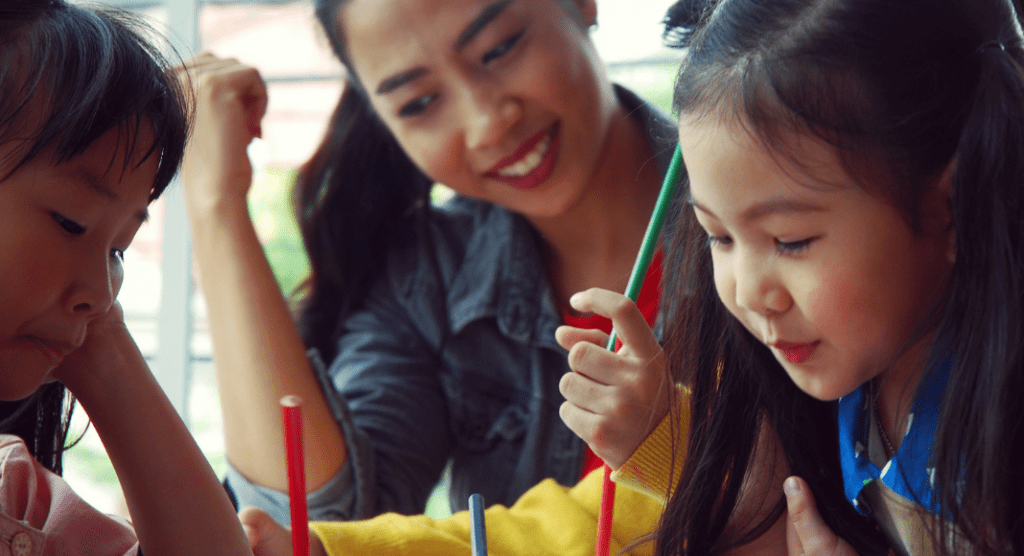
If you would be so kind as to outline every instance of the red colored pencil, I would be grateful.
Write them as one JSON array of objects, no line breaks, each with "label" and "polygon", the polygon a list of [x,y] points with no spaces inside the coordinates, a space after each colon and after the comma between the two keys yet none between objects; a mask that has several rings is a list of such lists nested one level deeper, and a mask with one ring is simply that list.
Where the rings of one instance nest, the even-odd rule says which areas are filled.
[{"label": "red colored pencil", "polygon": [[304,471],[304,464],[301,410],[302,398],[292,395],[283,397],[280,401],[284,427],[289,485],[290,510],[292,533],[293,556],[309,556],[308,508],[306,498],[306,487]]}]

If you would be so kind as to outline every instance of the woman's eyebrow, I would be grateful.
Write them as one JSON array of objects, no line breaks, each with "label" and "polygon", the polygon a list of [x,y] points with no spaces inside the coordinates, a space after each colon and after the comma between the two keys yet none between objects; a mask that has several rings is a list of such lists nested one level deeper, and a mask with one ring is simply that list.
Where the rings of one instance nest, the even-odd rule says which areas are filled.
[{"label": "woman's eyebrow", "polygon": [[490,23],[509,8],[513,0],[499,0],[485,7],[481,12],[465,29],[460,35],[454,46],[454,51],[459,52],[470,42]]},{"label": "woman's eyebrow", "polygon": [[380,95],[389,93],[408,83],[417,79],[427,73],[427,68],[418,67],[387,78],[381,81],[376,90],[376,94]]},{"label": "woman's eyebrow", "polygon": [[[514,0],[499,0],[486,6],[475,19],[471,21],[459,36],[453,48],[454,52],[459,52],[479,34],[490,23],[509,8]],[[374,92],[379,95],[387,94],[419,78],[428,73],[427,68],[417,67],[386,78],[381,81]]]}]

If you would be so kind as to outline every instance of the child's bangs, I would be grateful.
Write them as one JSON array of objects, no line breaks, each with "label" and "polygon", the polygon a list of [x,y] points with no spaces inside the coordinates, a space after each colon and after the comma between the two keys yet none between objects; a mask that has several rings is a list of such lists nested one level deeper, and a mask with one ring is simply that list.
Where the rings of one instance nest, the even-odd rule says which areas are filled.
[{"label": "child's bangs", "polygon": [[799,139],[810,137],[834,148],[844,170],[858,186],[879,193],[892,201],[912,221],[915,203],[906,198],[905,185],[914,179],[899,156],[898,139],[878,111],[879,103],[864,80],[852,70],[830,66],[813,54],[769,58],[767,53],[757,52],[737,59],[729,67],[718,62],[701,67],[698,59],[684,62],[677,81],[675,105],[681,117],[714,118],[725,124],[738,126],[777,160],[781,168],[813,176],[815,170],[802,158]]},{"label": "child's bangs", "polygon": [[[58,160],[65,161],[83,153],[98,139],[112,129],[119,129],[119,142],[125,149],[124,172],[133,160],[138,164],[155,155],[160,160],[151,199],[158,197],[170,182],[182,158],[188,127],[185,98],[177,79],[169,73],[168,59],[148,41],[155,32],[128,12],[106,8],[97,9],[96,13],[65,6],[43,21],[29,22],[14,36],[12,48],[3,48],[1,55],[4,70],[0,70],[0,91],[18,91],[4,94],[0,104],[4,115],[0,120],[0,133],[6,141],[16,129],[29,129],[30,142],[12,168],[16,169],[46,150],[51,150]],[[36,121],[31,117],[35,112],[43,115]],[[153,140],[140,142],[140,137]]]}]

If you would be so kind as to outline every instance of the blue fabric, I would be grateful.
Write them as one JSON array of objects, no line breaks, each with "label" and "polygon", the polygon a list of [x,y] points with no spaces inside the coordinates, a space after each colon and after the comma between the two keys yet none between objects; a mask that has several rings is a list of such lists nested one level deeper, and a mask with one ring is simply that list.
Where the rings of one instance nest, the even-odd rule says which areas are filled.
[{"label": "blue fabric", "polygon": [[908,417],[909,426],[900,446],[893,458],[881,470],[869,460],[867,449],[871,419],[867,384],[839,400],[838,412],[840,452],[846,498],[864,515],[872,515],[871,510],[858,499],[862,489],[872,481],[879,480],[896,494],[923,507],[933,514],[939,515],[933,482],[934,478],[932,447],[943,396],[949,378],[950,358],[940,360],[916,396]]},{"label": "blue fabric", "polygon": [[[490,203],[458,197],[436,210],[413,244],[390,253],[387,273],[369,295],[362,309],[348,318],[336,359],[319,373],[347,441],[348,461],[338,476],[308,497],[311,520],[362,519],[385,512],[421,513],[448,460],[452,465],[450,505],[455,510],[467,509],[469,494],[480,493],[491,504],[511,505],[528,489],[549,476],[565,486],[579,481],[585,444],[559,419],[558,410],[563,400],[557,384],[568,368],[567,353],[553,339],[561,318],[543,267],[537,234],[524,218]],[[617,96],[628,114],[647,132],[661,172],[665,174],[678,136],[674,124],[627,90],[616,87]],[[226,479],[241,504],[262,506],[281,523],[288,523],[288,495],[251,484],[231,468]]]}]

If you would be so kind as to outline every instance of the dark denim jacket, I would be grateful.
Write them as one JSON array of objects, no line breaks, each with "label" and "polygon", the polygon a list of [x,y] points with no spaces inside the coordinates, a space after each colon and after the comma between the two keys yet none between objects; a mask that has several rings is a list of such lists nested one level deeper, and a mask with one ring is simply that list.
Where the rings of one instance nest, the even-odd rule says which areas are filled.
[{"label": "dark denim jacket", "polygon": [[[527,489],[549,476],[565,486],[579,481],[585,444],[562,423],[558,411],[563,399],[557,387],[561,376],[568,371],[567,354],[554,340],[554,331],[562,322],[541,262],[536,233],[524,218],[490,203],[459,197],[436,209],[415,244],[391,254],[386,275],[367,298],[365,306],[347,320],[347,332],[340,341],[338,355],[327,370],[313,357],[347,440],[348,460],[339,475],[308,498],[311,520],[361,519],[385,512],[421,513],[448,460],[452,461],[450,504],[453,510],[465,509],[470,493],[481,493],[488,504],[512,505]],[[677,136],[674,124],[628,91],[617,87],[618,100],[647,131],[661,172],[665,174]],[[227,480],[242,505],[264,506],[279,522],[288,523],[288,495],[253,485],[231,468]]]}]

